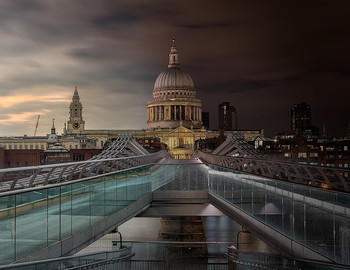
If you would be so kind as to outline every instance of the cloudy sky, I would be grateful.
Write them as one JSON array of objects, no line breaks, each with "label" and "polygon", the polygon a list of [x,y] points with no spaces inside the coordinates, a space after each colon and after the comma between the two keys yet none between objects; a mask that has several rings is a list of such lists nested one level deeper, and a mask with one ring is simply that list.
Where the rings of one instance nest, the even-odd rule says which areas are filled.
[{"label": "cloudy sky", "polygon": [[159,73],[166,69],[172,36],[175,35],[182,68],[188,72],[194,80],[198,96],[203,101],[203,111],[210,111],[210,124],[213,129],[217,128],[217,104],[227,100],[238,109],[238,129],[254,129],[263,128],[268,136],[290,128],[290,110],[294,104],[304,101],[312,106],[313,124],[320,127],[325,121],[328,134],[343,136],[350,119],[350,15],[350,1],[319,0],[288,1],[178,0],[174,1],[156,0],[97,0],[1,0],[0,5],[0,136],[34,134],[36,118],[41,115],[37,135],[49,134],[53,117],[59,134],[69,116],[69,106],[76,84],[84,107],[83,114],[87,129],[138,129],[146,127],[146,103],[152,96],[153,84]]}]

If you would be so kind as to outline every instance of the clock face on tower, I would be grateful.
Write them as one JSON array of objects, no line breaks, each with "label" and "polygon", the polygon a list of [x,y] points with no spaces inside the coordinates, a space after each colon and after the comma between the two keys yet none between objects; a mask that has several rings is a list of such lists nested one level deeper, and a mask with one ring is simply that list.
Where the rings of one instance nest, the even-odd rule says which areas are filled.
[{"label": "clock face on tower", "polygon": [[78,122],[74,122],[72,125],[73,128],[75,129],[79,129],[80,125]]}]

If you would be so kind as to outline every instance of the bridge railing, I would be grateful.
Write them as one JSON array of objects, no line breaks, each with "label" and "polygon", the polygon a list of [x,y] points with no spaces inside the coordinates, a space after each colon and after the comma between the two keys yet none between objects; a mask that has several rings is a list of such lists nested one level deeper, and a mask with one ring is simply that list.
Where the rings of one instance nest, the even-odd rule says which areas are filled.
[{"label": "bridge railing", "polygon": [[194,156],[202,160],[203,162],[219,166],[252,174],[290,182],[294,183],[307,185],[346,192],[350,192],[350,169],[342,169],[318,166],[303,165],[296,163],[281,162],[268,159],[258,159],[239,157],[214,155],[198,151],[197,151]]},{"label": "bridge railing", "polygon": [[70,252],[98,235],[107,231],[130,217],[139,213],[151,200],[151,192],[155,189],[172,181],[178,176],[179,166],[154,164],[148,164],[142,166],[90,177],[78,180],[28,189],[22,189],[0,193],[0,265],[8,264],[22,259],[36,252],[46,249],[51,249],[59,256]]},{"label": "bridge railing", "polygon": [[158,162],[164,158],[168,158],[169,154],[164,150],[152,154],[128,157],[102,159],[88,160],[86,161],[63,163],[52,165],[48,165],[25,167],[6,169],[0,169],[0,192],[9,191],[37,186],[44,186],[50,184],[54,184],[83,178],[135,167]]},{"label": "bridge railing", "polygon": [[[350,194],[328,190],[324,190],[308,186],[302,186],[297,184],[278,181],[271,179],[247,174],[213,165],[209,165],[209,199],[216,207],[225,212],[236,211],[231,215],[245,222],[245,226],[257,230],[262,235],[266,233],[265,237],[279,246],[283,246],[285,250],[293,254],[302,254],[302,249],[296,249],[298,243],[332,260],[342,264],[350,265]],[[291,239],[295,244],[287,244]],[[260,231],[262,222],[265,228]]]}]

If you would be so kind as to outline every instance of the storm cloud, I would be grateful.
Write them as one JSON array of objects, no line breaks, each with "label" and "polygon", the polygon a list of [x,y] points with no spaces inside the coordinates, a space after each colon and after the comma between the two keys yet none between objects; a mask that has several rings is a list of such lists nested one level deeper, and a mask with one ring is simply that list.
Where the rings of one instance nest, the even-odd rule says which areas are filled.
[{"label": "storm cloud", "polygon": [[348,1],[228,1],[192,0],[167,1],[155,0],[146,1],[78,0],[3,0],[0,4],[0,136],[33,134],[37,116],[41,114],[38,133],[43,134],[49,133],[53,117],[59,133],[68,119],[68,107],[76,84],[84,107],[83,114],[87,129],[140,129],[146,127],[146,103],[152,96],[153,84],[159,73],[167,68],[168,55],[173,35],[176,39],[181,65],[193,78],[199,98],[203,101],[203,111],[209,111],[211,128],[217,128],[217,104],[227,100],[238,109],[238,128],[243,129],[263,128],[269,136],[289,129],[289,114],[293,104],[305,101],[311,105],[314,125],[321,126],[325,121],[328,135],[343,136],[350,119],[349,101],[350,71],[350,38],[347,33],[350,26],[348,12],[350,5]]}]

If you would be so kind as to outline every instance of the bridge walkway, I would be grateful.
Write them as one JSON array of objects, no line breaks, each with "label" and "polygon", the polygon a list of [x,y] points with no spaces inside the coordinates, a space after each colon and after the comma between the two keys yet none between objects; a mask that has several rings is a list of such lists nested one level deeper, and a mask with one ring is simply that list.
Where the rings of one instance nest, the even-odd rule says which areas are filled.
[{"label": "bridge walkway", "polygon": [[324,190],[270,179],[211,165],[207,165],[197,162],[193,164],[174,163],[170,164],[153,164],[64,183],[2,193],[0,197],[0,239],[2,248],[0,252],[0,264],[7,264],[17,261],[26,261],[57,257],[71,254],[89,244],[149,207],[152,201],[185,201],[189,203],[195,199],[206,200],[253,231],[285,253],[300,258],[310,258],[350,265],[350,198],[349,194]]}]

